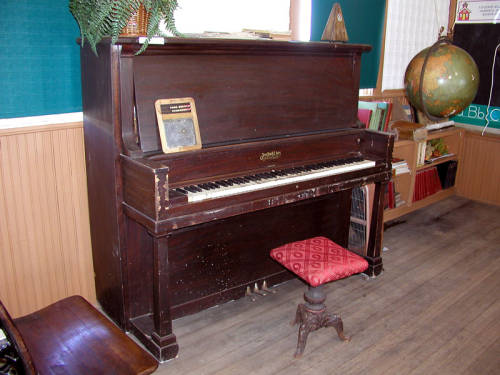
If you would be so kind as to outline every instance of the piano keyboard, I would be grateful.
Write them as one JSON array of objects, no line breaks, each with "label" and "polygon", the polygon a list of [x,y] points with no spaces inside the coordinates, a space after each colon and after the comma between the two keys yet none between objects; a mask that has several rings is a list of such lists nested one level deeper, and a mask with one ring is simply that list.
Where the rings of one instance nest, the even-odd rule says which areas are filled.
[{"label": "piano keyboard", "polygon": [[316,164],[312,165],[262,173],[243,177],[238,177],[195,185],[186,186],[174,190],[188,196],[188,202],[195,202],[245,193],[296,183],[368,168],[375,166],[375,162],[358,158],[350,158]]}]

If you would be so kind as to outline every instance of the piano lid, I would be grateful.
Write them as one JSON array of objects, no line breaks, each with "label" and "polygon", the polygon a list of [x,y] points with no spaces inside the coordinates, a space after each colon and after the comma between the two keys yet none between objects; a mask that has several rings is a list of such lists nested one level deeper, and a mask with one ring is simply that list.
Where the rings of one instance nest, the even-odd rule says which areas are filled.
[{"label": "piano lid", "polygon": [[241,40],[202,40],[177,39],[162,46],[150,46],[145,54],[133,57],[133,74],[140,146],[144,152],[162,150],[156,121],[154,104],[157,99],[192,97],[195,101],[203,147],[324,132],[356,127],[361,52],[368,50],[370,46],[311,42],[312,43]]}]

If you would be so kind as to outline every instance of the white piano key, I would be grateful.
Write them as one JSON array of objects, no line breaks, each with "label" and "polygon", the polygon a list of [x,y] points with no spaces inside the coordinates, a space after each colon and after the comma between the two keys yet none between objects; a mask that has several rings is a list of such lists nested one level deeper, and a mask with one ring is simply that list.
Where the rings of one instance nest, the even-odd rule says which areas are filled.
[{"label": "white piano key", "polygon": [[221,198],[223,197],[251,192],[290,184],[305,181],[321,178],[367,168],[375,166],[375,162],[368,160],[362,160],[351,163],[329,167],[317,170],[309,171],[303,171],[292,175],[282,176],[278,176],[263,180],[247,182],[226,187],[222,187],[193,193],[191,192],[188,193],[188,202],[198,202],[209,199]]}]

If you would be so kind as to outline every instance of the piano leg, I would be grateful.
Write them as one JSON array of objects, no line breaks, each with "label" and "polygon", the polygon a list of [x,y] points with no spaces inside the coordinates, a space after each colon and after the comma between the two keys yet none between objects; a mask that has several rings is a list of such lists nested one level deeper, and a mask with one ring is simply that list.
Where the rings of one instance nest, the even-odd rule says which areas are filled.
[{"label": "piano leg", "polygon": [[375,183],[375,189],[374,193],[372,213],[367,253],[365,257],[369,264],[368,268],[365,272],[368,276],[373,277],[378,275],[383,271],[383,266],[381,254],[383,229],[383,214],[384,208],[385,190],[387,183],[386,181]]},{"label": "piano leg", "polygon": [[179,349],[175,336],[172,331],[172,321],[170,311],[170,306],[169,285],[170,279],[168,267],[168,240],[166,235],[162,237],[153,237],[154,262],[153,287],[153,311],[154,329],[152,335],[153,342],[158,347],[155,354],[162,361],[176,357]]}]

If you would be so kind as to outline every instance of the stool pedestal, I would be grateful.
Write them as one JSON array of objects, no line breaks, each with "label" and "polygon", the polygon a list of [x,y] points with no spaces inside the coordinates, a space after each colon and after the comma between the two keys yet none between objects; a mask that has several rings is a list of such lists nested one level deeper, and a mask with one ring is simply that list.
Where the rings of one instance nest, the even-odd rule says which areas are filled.
[{"label": "stool pedestal", "polygon": [[326,295],[324,291],[324,285],[320,285],[316,287],[309,287],[308,291],[304,294],[304,299],[306,303],[299,304],[297,310],[295,319],[292,323],[292,325],[299,324],[299,330],[297,348],[294,357],[297,358],[301,356],[305,348],[307,338],[309,333],[323,327],[333,327],[335,328],[340,339],[344,341],[349,341],[349,338],[345,337],[343,331],[343,324],[340,316],[336,314],[332,314],[328,312],[324,303],[326,299]]},{"label": "stool pedestal", "polygon": [[300,277],[310,285],[308,290],[304,295],[305,303],[298,305],[295,319],[291,324],[299,324],[299,330],[297,347],[294,357],[300,357],[304,350],[309,333],[323,327],[334,327],[340,339],[344,341],[350,341],[343,335],[343,323],[339,315],[328,313],[324,303],[326,296],[323,286],[328,282],[338,280],[363,271],[369,266],[366,260],[325,237],[320,236],[300,241],[292,242],[271,250],[270,256],[289,270]]}]

